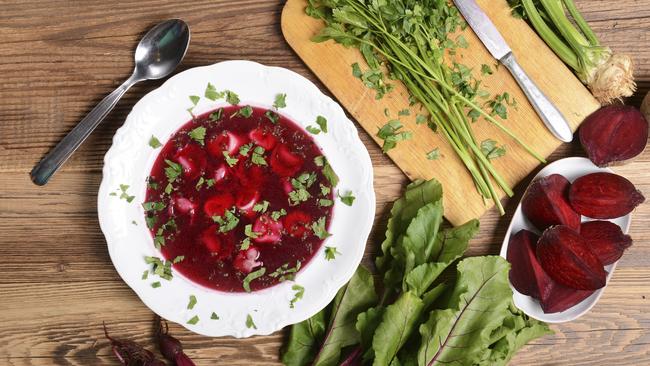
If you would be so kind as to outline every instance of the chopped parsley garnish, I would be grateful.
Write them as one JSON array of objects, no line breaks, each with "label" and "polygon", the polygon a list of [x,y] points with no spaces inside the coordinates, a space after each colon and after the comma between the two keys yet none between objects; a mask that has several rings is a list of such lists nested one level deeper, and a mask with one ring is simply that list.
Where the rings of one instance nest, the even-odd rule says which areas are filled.
[{"label": "chopped parsley garnish", "polygon": [[163,261],[159,258],[150,256],[145,256],[145,262],[152,265],[151,273],[169,281],[173,278],[172,269],[171,270],[172,261]]},{"label": "chopped parsley garnish", "polygon": [[496,141],[489,139],[482,141],[480,147],[482,152],[486,158],[492,160],[504,156],[506,152],[505,146],[498,146]]},{"label": "chopped parsley garnish", "polygon": [[157,288],[161,287],[161,283],[158,281],[151,283],[151,287],[153,288]]},{"label": "chopped parsley garnish", "polygon": [[338,191],[337,194],[341,201],[348,206],[352,206],[353,203],[355,199],[355,198],[350,190],[346,193],[342,195],[340,191]]},{"label": "chopped parsley garnish", "polygon": [[206,128],[202,126],[199,126],[188,132],[188,134],[192,139],[196,141],[201,145],[203,146],[206,133]]},{"label": "chopped parsley garnish", "polygon": [[298,300],[302,299],[305,291],[304,287],[300,285],[296,284],[294,284],[291,289],[297,292],[294,294],[294,298],[290,301],[290,308],[294,309],[295,304]]},{"label": "chopped parsley garnish", "polygon": [[305,189],[301,188],[289,192],[289,202],[291,206],[295,206],[299,204],[308,200],[311,196],[309,192]]},{"label": "chopped parsley garnish", "polygon": [[246,320],[246,327],[250,329],[257,329],[257,328],[250,314],[248,314]]},{"label": "chopped parsley garnish", "polygon": [[511,99],[508,92],[504,92],[503,94],[498,94],[491,100],[486,103],[490,109],[490,115],[492,116],[496,115],[503,119],[508,119],[507,107],[509,106],[517,109],[517,102],[514,97]]},{"label": "chopped parsley garnish", "polygon": [[297,261],[295,267],[289,268],[289,263],[286,263],[279,267],[273,272],[269,274],[269,277],[278,278],[282,282],[288,280],[295,280],[295,274],[300,270],[301,266],[301,262]]},{"label": "chopped parsley garnish", "polygon": [[416,117],[416,124],[421,125],[421,124],[425,124],[427,121],[427,117],[425,115],[419,114]]},{"label": "chopped parsley garnish", "polygon": [[204,183],[205,185],[205,179],[202,175],[197,182],[195,186],[196,190],[199,190]]},{"label": "chopped parsley garnish", "polygon": [[250,247],[251,243],[251,241],[249,237],[247,237],[243,239],[240,246],[240,250],[246,250]]},{"label": "chopped parsley garnish", "polygon": [[253,207],[253,211],[255,212],[262,213],[266,212],[269,206],[269,202],[265,200],[260,203],[255,204]]},{"label": "chopped parsley garnish", "polygon": [[194,315],[191,319],[187,321],[187,324],[194,325],[196,325],[199,321],[199,317],[196,315]]},{"label": "chopped parsley garnish", "polygon": [[266,269],[265,267],[261,267],[261,268],[248,274],[244,279],[243,282],[243,287],[246,292],[251,292],[250,284],[252,281],[261,277],[266,273]]},{"label": "chopped parsley garnish", "polygon": [[281,217],[286,215],[287,213],[285,209],[282,209],[278,211],[273,211],[271,214],[271,218],[275,221],[279,220]]},{"label": "chopped parsley garnish", "polygon": [[213,320],[218,320],[220,319],[218,315],[214,312],[212,312],[210,319]]},{"label": "chopped parsley garnish", "polygon": [[233,230],[238,224],[240,220],[234,213],[234,208],[231,210],[226,210],[223,217],[221,216],[212,216],[213,221],[219,225],[219,232],[224,233]]},{"label": "chopped parsley garnish", "polygon": [[157,221],[157,216],[147,216],[149,215],[145,216],[145,221],[148,228],[151,229],[154,227]]},{"label": "chopped parsley garnish", "polygon": [[182,166],[179,164],[167,159],[165,159],[165,164],[166,162],[167,166],[165,169],[165,173],[169,183],[174,183],[182,173]]},{"label": "chopped parsley garnish", "polygon": [[492,75],[493,73],[493,71],[490,66],[486,64],[482,64],[481,67],[481,71],[482,75]]},{"label": "chopped parsley garnish", "polygon": [[226,90],[225,93],[227,102],[232,105],[236,105],[240,103],[240,101],[239,96],[235,93],[229,90]]},{"label": "chopped parsley garnish", "polygon": [[319,199],[318,202],[319,206],[324,207],[329,207],[333,205],[333,201],[329,199]]},{"label": "chopped parsley garnish", "polygon": [[264,148],[260,146],[256,146],[253,151],[253,153],[251,159],[252,163],[256,164],[257,165],[264,166],[268,165],[264,157],[265,150]]},{"label": "chopped parsley garnish", "polygon": [[128,185],[120,184],[119,188],[121,192],[119,198],[122,199],[126,200],[129,204],[130,203],[134,200],[135,196],[129,195],[127,192],[127,191],[130,186]]},{"label": "chopped parsley garnish", "polygon": [[165,209],[166,205],[162,202],[143,202],[142,205],[145,211],[161,211]]},{"label": "chopped parsley garnish", "polygon": [[316,222],[312,223],[311,227],[315,235],[320,239],[324,239],[332,235],[326,231],[326,218],[324,217],[320,217]]},{"label": "chopped parsley garnish", "polygon": [[213,84],[209,83],[208,83],[205,91],[204,94],[205,97],[210,100],[215,101],[224,97],[225,96],[225,92],[218,92]]},{"label": "chopped parsley garnish", "polygon": [[200,97],[195,95],[191,95],[190,97],[189,95],[189,98],[194,106],[196,106],[200,100]]},{"label": "chopped parsley garnish", "polygon": [[326,186],[321,183],[320,185],[321,193],[324,196],[328,196],[331,192],[331,188],[327,186]]},{"label": "chopped parsley garnish", "polygon": [[408,109],[403,109],[399,111],[398,112],[398,116],[409,116],[410,114],[410,110]]},{"label": "chopped parsley garnish", "polygon": [[336,247],[332,247],[326,246],[325,249],[325,257],[327,261],[334,260],[336,257],[336,255],[340,255],[342,253],[338,252],[338,251]]},{"label": "chopped parsley garnish", "polygon": [[158,139],[153,135],[152,135],[149,141],[149,146],[154,149],[161,147],[162,145]]},{"label": "chopped parsley garnish", "polygon": [[270,110],[269,110],[264,113],[265,117],[269,119],[273,124],[275,124],[277,123],[279,119],[279,115],[276,113]]},{"label": "chopped parsley garnish", "polygon": [[239,154],[243,156],[248,157],[249,154],[251,149],[253,148],[253,143],[249,143],[242,145],[239,150]]},{"label": "chopped parsley garnish", "polygon": [[205,181],[206,185],[208,188],[212,187],[216,183],[215,179],[211,178]]},{"label": "chopped parsley garnish", "polygon": [[182,262],[185,258],[185,256],[181,256],[183,255],[179,256],[176,256],[173,260],[173,264],[176,264]]},{"label": "chopped parsley garnish", "polygon": [[278,109],[286,107],[286,94],[277,94],[275,97],[275,102],[274,100],[273,107],[277,109]]},{"label": "chopped parsley garnish", "polygon": [[339,183],[339,178],[327,160],[324,156],[319,156],[313,159],[316,166],[322,167],[322,171],[323,175],[327,178],[333,188]]},{"label": "chopped parsley garnish", "polygon": [[147,270],[145,270],[142,275],[141,279],[144,280],[146,280],[148,277],[149,271]]},{"label": "chopped parsley garnish", "polygon": [[429,160],[437,160],[440,156],[439,148],[435,148],[426,154],[426,158]]},{"label": "chopped parsley garnish", "polygon": [[253,110],[251,106],[250,105],[246,105],[238,110],[236,113],[236,115],[238,115],[242,117],[247,118],[251,117],[253,113]]},{"label": "chopped parsley garnish", "polygon": [[131,221],[131,222],[134,226],[138,226],[137,222],[134,220]]},{"label": "chopped parsley garnish", "polygon": [[258,237],[258,234],[252,230],[252,224],[249,224],[245,226],[245,228],[244,232],[247,237],[252,238],[254,239]]},{"label": "chopped parsley garnish", "polygon": [[159,250],[161,249],[161,247],[165,245],[165,238],[162,234],[162,229],[159,229],[155,237],[154,238],[154,243],[155,247]]},{"label": "chopped parsley garnish", "polygon": [[361,79],[362,75],[363,74],[359,65],[357,62],[356,62],[351,65],[352,67],[352,73],[355,78]]},{"label": "chopped parsley garnish", "polygon": [[289,192],[289,201],[292,206],[298,205],[299,203],[307,201],[311,196],[307,189],[311,187],[315,182],[317,177],[314,172],[309,173],[305,172],[290,181],[294,189],[293,191]]},{"label": "chopped parsley garnish", "polygon": [[316,123],[320,128],[323,133],[327,133],[328,131],[327,123],[327,119],[324,117],[320,115],[318,117],[317,115]]},{"label": "chopped parsley garnish", "polygon": [[223,115],[223,108],[219,108],[214,112],[209,115],[210,120],[214,122],[216,122],[222,119]]},{"label": "chopped parsley garnish", "polygon": [[189,310],[193,309],[197,302],[195,295],[190,295],[189,298],[189,302],[187,306],[188,311]]},{"label": "chopped parsley garnish", "polygon": [[232,167],[237,164],[238,160],[238,158],[231,157],[228,151],[223,151],[223,155],[225,158],[227,164],[231,167]]},{"label": "chopped parsley garnish", "polygon": [[385,153],[397,146],[397,142],[410,139],[412,138],[412,133],[409,131],[400,131],[403,127],[402,123],[398,120],[391,120],[378,130],[377,136],[384,141],[382,148],[383,152]]},{"label": "chopped parsley garnish", "polygon": [[316,127],[309,125],[311,126],[307,126],[306,129],[307,131],[315,135],[319,134],[322,131],[318,128]]}]

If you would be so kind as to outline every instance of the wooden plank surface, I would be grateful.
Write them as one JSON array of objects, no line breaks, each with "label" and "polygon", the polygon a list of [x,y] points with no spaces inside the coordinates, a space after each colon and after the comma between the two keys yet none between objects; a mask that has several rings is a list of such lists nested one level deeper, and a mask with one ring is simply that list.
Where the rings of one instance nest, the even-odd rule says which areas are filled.
[{"label": "wooden plank surface", "polygon": [[[41,189],[29,183],[28,171],[92,106],[123,81],[132,69],[132,51],[140,35],[157,22],[174,16],[188,20],[193,32],[192,46],[180,70],[230,59],[248,59],[297,71],[323,87],[283,40],[280,28],[280,15],[284,2],[251,0],[231,1],[197,0],[190,2],[159,0],[109,2],[96,0],[0,0],[0,106],[0,365],[117,365],[101,332],[101,321],[106,321],[115,334],[145,342],[150,341],[152,315],[122,281],[112,267],[96,218],[96,193],[101,177],[102,157],[110,145],[111,138],[136,100],[159,84],[142,84],[130,91],[106,121],[48,186]],[[593,311],[576,322],[553,326],[557,335],[545,337],[524,348],[513,361],[512,365],[650,365],[650,203],[638,208],[630,231],[636,243],[623,258],[608,289]],[[635,56],[640,93],[629,101],[637,106],[650,87],[650,8],[647,1],[578,0],[578,5],[604,42]],[[171,330],[182,340],[187,352],[201,365],[278,365],[278,351],[286,332],[243,340],[198,337],[173,325]],[[389,206],[400,193],[408,180],[364,131],[360,133],[374,161],[378,211],[365,260],[372,258],[382,237]],[[492,210],[481,218],[481,232],[471,245],[470,254],[497,253],[511,216],[500,217]],[[615,169],[632,180],[650,198],[650,150],[630,165]],[[583,154],[576,143],[556,150],[551,159]],[[525,183],[516,187],[517,196],[506,202],[506,211],[512,213]]]},{"label": "wooden plank surface", "polygon": [[[445,216],[453,225],[460,225],[475,217],[479,217],[492,206],[492,201],[484,202],[464,164],[441,133],[433,133],[426,124],[417,125],[415,121],[419,105],[409,108],[409,95],[402,83],[394,83],[395,89],[380,100],[375,99],[375,93],[352,75],[350,64],[358,63],[363,71],[369,69],[358,49],[343,47],[333,41],[318,43],[311,42],[311,38],[319,33],[325,23],[307,16],[304,11],[307,0],[288,0],[282,13],[282,31],[289,44],[353,117],[380,145],[384,142],[377,136],[377,131],[390,120],[399,118],[404,124],[404,130],[413,132],[414,138],[406,143],[400,143],[387,154],[410,179],[437,179],[445,186],[457,188],[444,191]],[[512,17],[506,1],[480,0],[478,2],[490,17],[511,47],[519,62],[529,75],[564,114],[573,130],[590,114],[600,106],[590,93],[523,20]],[[473,74],[481,83],[481,88],[491,94],[488,100],[476,97],[475,102],[481,105],[506,91],[517,103],[516,107],[508,106],[508,119],[496,118],[533,150],[545,158],[563,143],[553,136],[544,125],[506,67],[494,67],[496,62],[471,29],[467,29],[452,39],[462,35],[470,46],[466,49],[458,48],[455,56],[450,56],[449,62],[459,62],[474,70]],[[482,119],[471,125],[478,142],[492,139],[506,146],[507,154],[503,157],[493,161],[493,165],[510,187],[517,184],[539,165],[538,161],[507,134],[486,120]],[[426,155],[437,147],[442,157],[436,160],[427,160]],[[482,64],[493,68],[494,75],[481,75]],[[411,110],[410,116],[398,116],[397,112],[405,109]],[[497,193],[501,198],[506,194],[497,188]],[[393,113],[386,117],[385,110]]]}]

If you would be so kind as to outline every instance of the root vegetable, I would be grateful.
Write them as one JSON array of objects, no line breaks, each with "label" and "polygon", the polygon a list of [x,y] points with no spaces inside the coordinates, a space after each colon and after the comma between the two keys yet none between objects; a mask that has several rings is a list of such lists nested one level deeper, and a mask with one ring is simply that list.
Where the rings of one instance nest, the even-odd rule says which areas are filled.
[{"label": "root vegetable", "polygon": [[526,192],[522,200],[522,211],[527,218],[541,231],[553,225],[565,225],[579,231],[580,223],[580,215],[574,211],[569,203],[568,198],[570,183],[564,176],[554,174],[549,176],[541,178],[533,182]]},{"label": "root vegetable", "polygon": [[580,141],[590,160],[600,167],[623,162],[638,156],[645,148],[648,138],[648,122],[638,109],[630,106],[617,105],[602,108],[588,117],[581,126],[579,132]]},{"label": "root vegetable", "polygon": [[592,218],[599,219],[611,219],[627,215],[636,208],[639,204],[643,203],[645,199],[641,192],[637,190],[631,182],[624,177],[611,173],[599,172],[601,173],[594,173],[578,178],[571,186],[569,193],[569,201],[574,210],[582,215]]}]

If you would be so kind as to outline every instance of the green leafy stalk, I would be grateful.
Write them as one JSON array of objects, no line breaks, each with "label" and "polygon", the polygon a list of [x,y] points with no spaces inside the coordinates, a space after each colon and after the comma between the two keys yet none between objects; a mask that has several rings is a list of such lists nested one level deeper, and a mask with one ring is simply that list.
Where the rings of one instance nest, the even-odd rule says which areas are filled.
[{"label": "green leafy stalk", "polygon": [[[470,110],[479,115],[508,135],[539,161],[544,162],[543,158],[512,133],[504,124],[482,108],[474,99],[477,93],[479,82],[471,84],[471,70],[457,63],[453,68],[446,64],[445,54],[459,47],[467,47],[465,39],[452,40],[448,37],[464,24],[457,10],[446,1],[440,0],[413,1],[409,0],[374,1],[366,0],[310,0],[307,9],[307,14],[325,20],[326,26],[311,40],[318,42],[333,40],[345,46],[356,46],[364,57],[374,77],[372,87],[376,89],[383,86],[375,75],[382,72],[379,66],[384,65],[392,78],[402,81],[412,96],[420,102],[430,115],[433,125],[449,143],[467,169],[482,197],[493,200],[499,211],[503,214],[496,186],[511,197],[512,190],[490,161],[482,154],[466,115]],[[355,75],[363,80],[365,75],[357,65],[352,69]],[[456,67],[464,67],[464,73],[455,72]]]},{"label": "green leafy stalk", "polygon": [[526,19],[550,48],[571,68],[584,84],[588,86],[596,98],[602,103],[608,104],[615,100],[632,95],[636,88],[633,77],[632,64],[629,56],[613,54],[611,49],[602,45],[593,31],[583,17],[572,0],[507,0],[513,9],[513,13]]}]

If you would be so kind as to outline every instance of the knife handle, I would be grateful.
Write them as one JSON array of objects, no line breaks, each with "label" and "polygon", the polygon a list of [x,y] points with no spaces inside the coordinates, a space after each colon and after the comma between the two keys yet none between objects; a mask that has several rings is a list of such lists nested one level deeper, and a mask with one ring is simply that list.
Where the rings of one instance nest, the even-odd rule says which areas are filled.
[{"label": "knife handle", "polygon": [[530,78],[516,60],[512,52],[510,52],[500,60],[511,73],[544,123],[553,135],[562,141],[567,142],[571,142],[573,138],[573,133],[567,121],[559,110],[555,106]]}]

